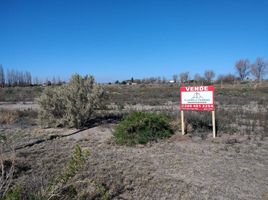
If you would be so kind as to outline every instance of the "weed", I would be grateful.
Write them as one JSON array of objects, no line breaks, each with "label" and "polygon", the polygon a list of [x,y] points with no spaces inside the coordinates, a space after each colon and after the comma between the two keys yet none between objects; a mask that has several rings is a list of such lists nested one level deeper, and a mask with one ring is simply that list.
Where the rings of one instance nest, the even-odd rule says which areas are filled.
[{"label": "weed", "polygon": [[8,125],[12,125],[17,123],[19,122],[23,122],[30,123],[34,124],[34,122],[37,116],[37,112],[31,109],[25,110],[14,110],[4,109],[0,109],[0,124]]},{"label": "weed", "polygon": [[[79,170],[81,170],[84,165],[86,161],[86,159],[89,154],[89,152],[83,152],[80,146],[78,145],[76,145],[71,157],[67,165],[62,172],[51,181],[48,188],[46,192],[47,196],[51,197],[56,196],[57,196],[58,192],[59,194],[63,188],[63,187],[67,182],[70,179],[76,175]],[[72,190],[68,190],[69,192],[72,191],[71,193],[73,194],[74,192],[75,191],[71,188]]]},{"label": "weed", "polygon": [[4,200],[20,200],[22,197],[23,189],[20,185],[16,185],[7,192],[4,197]]},{"label": "weed", "polygon": [[69,186],[67,182],[77,174],[81,170],[84,165],[86,161],[87,156],[89,155],[89,151],[83,151],[79,145],[76,145],[70,159],[68,163],[61,173],[53,178],[50,182],[48,186],[43,189],[42,188],[38,191],[33,192],[31,191],[27,191],[26,187],[20,185],[16,185],[9,189],[4,196],[4,200],[19,200],[21,199],[38,200],[59,199],[59,197],[64,197],[73,199],[77,196],[78,192],[77,192],[75,187],[70,184]]},{"label": "weed", "polygon": [[109,200],[110,198],[109,190],[107,189],[106,188],[106,187],[101,184],[96,184],[97,188],[97,193],[99,193],[100,197],[101,200]]},{"label": "weed", "polygon": [[1,109],[0,112],[0,124],[9,124],[7,125],[13,124],[20,118],[23,116],[23,112],[19,110],[9,110]]}]

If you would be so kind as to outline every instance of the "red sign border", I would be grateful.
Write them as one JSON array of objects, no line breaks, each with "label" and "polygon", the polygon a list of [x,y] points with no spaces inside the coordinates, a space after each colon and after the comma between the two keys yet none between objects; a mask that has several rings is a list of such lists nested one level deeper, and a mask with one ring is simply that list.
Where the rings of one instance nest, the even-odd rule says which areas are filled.
[{"label": "red sign border", "polygon": [[[208,85],[210,86],[181,86],[180,89],[180,110],[186,110],[203,111],[214,111],[215,109],[214,97],[215,89],[213,85]],[[208,104],[213,106],[208,108],[206,107],[201,107],[205,105],[207,106],[207,104],[187,104],[190,105],[198,105],[198,106],[194,108],[191,107],[187,108],[181,106],[184,105],[188,105],[186,104],[182,104],[182,92],[187,92],[186,87],[208,87],[208,91],[212,91],[212,104]],[[182,90],[183,89],[185,90]]]}]

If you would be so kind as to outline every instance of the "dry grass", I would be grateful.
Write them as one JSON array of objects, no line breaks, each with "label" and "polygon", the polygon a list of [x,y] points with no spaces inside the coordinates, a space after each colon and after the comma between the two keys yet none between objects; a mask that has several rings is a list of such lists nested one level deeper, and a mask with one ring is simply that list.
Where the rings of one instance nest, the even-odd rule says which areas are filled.
[{"label": "dry grass", "polygon": [[[238,133],[249,134],[266,134],[267,130],[268,104],[268,82],[264,82],[256,88],[254,82],[247,82],[233,85],[231,84],[221,86],[219,85],[215,85],[215,95],[216,111],[217,129],[218,133],[223,134],[229,133],[232,134]],[[113,103],[112,113],[115,110],[120,112],[135,111],[145,111],[164,112],[173,118],[174,122],[174,130],[179,131],[180,127],[176,123],[180,124],[179,103],[179,84],[167,84],[163,85],[157,84],[152,84],[150,85],[135,85],[131,86],[111,85],[106,87],[109,97],[107,100],[107,104]],[[206,132],[212,128],[211,119],[211,114],[207,112],[187,112],[185,114],[187,133]]]},{"label": "dry grass", "polygon": [[[77,142],[84,148],[89,149],[91,153],[84,168],[66,184],[66,188],[74,187],[82,197],[100,199],[108,194],[114,199],[220,199],[267,199],[267,137],[268,86],[255,88],[254,85],[229,85],[222,88],[216,85],[216,116],[219,135],[216,139],[212,138],[211,130],[211,112],[185,112],[186,128],[187,135],[180,136],[179,85],[145,85],[127,86],[117,85],[105,86],[108,91],[107,105],[111,105],[103,116],[99,113],[101,117],[89,125],[106,123],[101,127],[97,127],[68,136],[46,141],[17,150],[15,169],[14,184],[25,185],[25,193],[35,193],[46,187],[51,177],[60,173],[71,154],[71,150]],[[114,126],[108,126],[108,123],[117,123],[124,114],[134,110],[151,111],[169,114],[173,120],[172,127],[177,134],[169,139],[147,145],[129,148],[124,146],[120,146],[113,144],[112,130]],[[15,125],[26,119],[33,119],[37,116],[33,110],[20,111],[19,110],[0,110],[0,123],[9,125],[0,129],[1,134],[12,137],[14,145],[19,146],[40,139],[46,138],[50,135],[66,135],[70,129],[40,129],[26,121],[25,127]],[[18,93],[11,92],[10,96],[4,97],[16,100]]]},{"label": "dry grass", "polygon": [[[15,152],[13,146],[11,146],[9,141],[3,137],[1,137],[0,140],[0,198],[2,198],[6,194],[10,187],[13,181],[13,177],[15,168],[15,157],[16,159]],[[7,155],[3,153],[4,149],[8,149],[7,148],[11,151],[9,154],[10,155]]]},{"label": "dry grass", "polygon": [[18,110],[0,110],[0,124],[7,124],[9,125],[14,124],[17,120],[23,116],[23,112]]},{"label": "dry grass", "polygon": [[21,102],[34,101],[35,98],[39,96],[44,88],[45,87],[38,86],[34,86],[36,87],[12,87],[0,88],[0,101],[5,102]]},{"label": "dry grass", "polygon": [[[106,142],[112,135],[110,130],[102,127],[83,131],[79,133],[79,138],[65,138],[35,145],[29,148],[22,149],[17,153],[20,159],[25,158],[32,169],[32,171],[25,172],[26,176],[33,181],[33,177],[42,177],[46,187],[46,180],[53,174],[57,174],[67,162],[71,150],[74,144],[78,141],[82,148],[88,148],[91,153],[85,166],[76,176],[71,179],[65,187],[73,186],[78,193],[73,199],[78,199],[77,196],[82,196],[93,199],[98,199],[105,194],[110,194],[111,199],[218,199],[221,197],[224,199],[260,199],[266,190],[266,175],[267,139],[261,141],[257,139],[248,140],[246,136],[225,136],[214,139],[210,138],[206,140],[198,140],[187,136],[175,135],[169,139],[156,143],[152,143],[146,146],[129,148],[124,146],[119,146],[112,143],[110,145]],[[19,176],[17,182],[21,181],[28,186],[27,193],[34,192],[34,189],[30,187],[39,184],[25,182],[23,176]],[[104,186],[99,191],[97,185]],[[86,139],[89,134],[91,139]],[[232,187],[237,184],[240,187]]]},{"label": "dry grass", "polygon": [[[217,127],[218,133],[224,134],[229,133],[233,134],[242,132],[246,134],[265,134],[267,131],[267,124],[266,120],[268,116],[268,103],[268,82],[264,82],[256,88],[254,82],[244,82],[246,83],[234,84],[215,85],[215,93],[216,113]],[[150,84],[144,85],[140,85],[105,85],[104,88],[107,93],[107,98],[105,103],[107,106],[105,111],[100,111],[102,115],[106,116],[111,115],[123,115],[130,112],[135,111],[158,112],[168,114],[174,121],[174,131],[180,131],[180,125],[176,125],[176,123],[180,124],[179,103],[179,84]],[[190,112],[186,112],[187,129],[187,133],[191,133],[203,131],[207,131],[211,129],[211,118],[210,113],[206,113],[198,112],[198,116]],[[37,95],[41,93],[35,92],[43,88],[10,88],[0,89],[0,94],[5,92],[5,99],[11,99],[16,100],[24,90],[32,90],[31,94]],[[15,111],[6,115],[0,112],[0,123],[5,124],[9,124],[16,123],[20,118],[18,111]],[[9,109],[12,105],[3,106],[3,108]],[[29,95],[27,98],[33,100],[33,95]]]},{"label": "dry grass", "polygon": [[35,120],[37,115],[37,112],[33,110],[29,109],[30,110],[16,110],[4,109],[0,109],[0,125],[13,125],[19,122],[25,121],[28,125],[32,125]]}]

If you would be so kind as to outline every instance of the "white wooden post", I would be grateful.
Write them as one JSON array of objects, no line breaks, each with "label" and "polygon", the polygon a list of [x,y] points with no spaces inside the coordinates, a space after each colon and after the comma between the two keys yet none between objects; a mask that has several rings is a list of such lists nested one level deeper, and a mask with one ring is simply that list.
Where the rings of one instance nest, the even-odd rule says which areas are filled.
[{"label": "white wooden post", "polygon": [[215,118],[215,110],[213,110],[212,113],[212,118],[213,132],[213,138],[217,137],[216,136],[216,131]]},{"label": "white wooden post", "polygon": [[182,135],[184,135],[185,134],[184,129],[184,113],[182,109],[181,111],[181,123]]}]

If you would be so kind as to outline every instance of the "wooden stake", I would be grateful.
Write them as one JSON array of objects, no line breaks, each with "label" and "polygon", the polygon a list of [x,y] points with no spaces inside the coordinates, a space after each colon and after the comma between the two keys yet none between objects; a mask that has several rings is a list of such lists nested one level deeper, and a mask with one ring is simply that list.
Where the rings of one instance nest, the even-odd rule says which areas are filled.
[{"label": "wooden stake", "polygon": [[216,136],[216,131],[215,118],[215,112],[213,109],[212,114],[212,118],[213,132],[213,138],[217,137]]},{"label": "wooden stake", "polygon": [[181,111],[181,123],[182,135],[184,135],[185,134],[184,129],[184,113],[182,109]]}]

